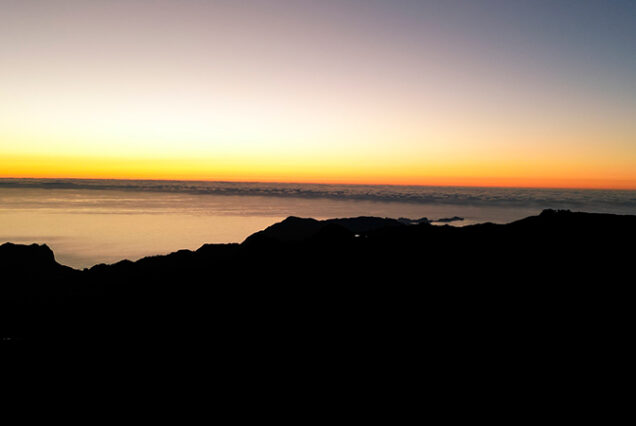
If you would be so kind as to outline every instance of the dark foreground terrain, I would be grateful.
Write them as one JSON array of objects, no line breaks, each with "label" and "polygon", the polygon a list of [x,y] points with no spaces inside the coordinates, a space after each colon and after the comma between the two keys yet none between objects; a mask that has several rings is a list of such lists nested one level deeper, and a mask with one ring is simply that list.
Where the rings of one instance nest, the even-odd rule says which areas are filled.
[{"label": "dark foreground terrain", "polygon": [[453,372],[483,370],[479,363],[522,366],[534,372],[547,362],[567,368],[578,364],[583,354],[622,354],[623,345],[631,345],[632,329],[636,217],[546,210],[542,214],[505,225],[483,224],[460,228],[377,218],[360,218],[319,221],[291,217],[249,237],[241,244],[205,245],[197,250],[97,266],[80,271],[57,264],[48,246],[3,244],[0,248],[2,334],[4,341],[93,342],[204,349],[232,363],[324,366],[335,363],[374,369],[376,363],[388,361],[398,369],[409,364],[451,366]]}]

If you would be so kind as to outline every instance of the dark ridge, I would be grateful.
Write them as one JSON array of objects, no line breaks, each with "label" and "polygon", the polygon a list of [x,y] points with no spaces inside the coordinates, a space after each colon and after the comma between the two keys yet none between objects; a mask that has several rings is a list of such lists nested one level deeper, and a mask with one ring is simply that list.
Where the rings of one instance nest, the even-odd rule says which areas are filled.
[{"label": "dark ridge", "polygon": [[429,218],[423,217],[419,219],[413,219],[401,217],[397,219],[400,223],[407,225],[415,225],[424,223],[428,223],[432,222],[428,219]]},{"label": "dark ridge", "polygon": [[291,216],[281,222],[273,225],[248,237],[245,242],[249,244],[258,239],[272,239],[281,242],[288,242],[305,240],[314,236],[327,227],[331,226],[335,226],[343,228],[355,234],[365,233],[379,229],[390,227],[397,227],[404,226],[403,221],[387,218],[367,217],[345,218],[331,219],[320,221],[313,219],[300,218]]},{"label": "dark ridge", "polygon": [[464,218],[456,216],[452,216],[454,217],[446,218],[441,218],[433,221],[431,222],[440,223],[448,223],[458,221],[463,221],[464,219]]},{"label": "dark ridge", "polygon": [[365,233],[384,228],[399,227],[404,225],[401,221],[389,218],[365,217],[359,217],[355,218],[331,219],[325,221],[326,224],[333,224],[338,225],[354,233]]},{"label": "dark ridge", "polygon": [[431,377],[444,371],[445,380],[466,373],[466,362],[490,373],[526,365],[530,372],[554,371],[553,357],[567,358],[573,369],[588,367],[591,357],[617,353],[630,332],[631,301],[636,217],[550,210],[503,226],[489,223],[462,227],[432,226],[426,221],[410,225],[394,219],[368,217],[320,220],[291,217],[249,237],[241,244],[207,244],[195,251],[186,250],[77,271],[58,264],[48,246],[0,245],[0,312],[3,337],[24,341],[83,342],[107,342],[111,345],[154,345],[183,354],[205,354],[206,363],[225,366],[231,371],[253,371],[245,366],[268,365],[266,371],[288,371],[314,365],[317,371],[343,372],[345,359],[354,362],[356,371],[372,371],[390,364],[402,374],[409,375],[419,366],[437,366]]},{"label": "dark ridge", "polygon": [[314,219],[299,218],[297,217],[291,216],[282,221],[270,226],[264,230],[256,233],[248,237],[244,242],[248,244],[255,239],[274,239],[285,242],[286,241],[297,241],[305,239],[317,233],[325,224]]}]

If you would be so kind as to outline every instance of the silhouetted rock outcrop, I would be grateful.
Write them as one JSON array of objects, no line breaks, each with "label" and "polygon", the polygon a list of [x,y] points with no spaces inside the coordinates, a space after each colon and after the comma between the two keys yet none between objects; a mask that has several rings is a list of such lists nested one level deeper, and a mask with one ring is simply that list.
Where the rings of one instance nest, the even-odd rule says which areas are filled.
[{"label": "silhouetted rock outcrop", "polygon": [[401,217],[401,218],[396,219],[401,223],[402,223],[406,225],[415,225],[424,223],[428,223],[432,222],[428,219],[429,218],[423,217],[419,219],[413,219]]},{"label": "silhouetted rock outcrop", "polygon": [[48,246],[35,244],[29,245],[19,245],[10,243],[0,244],[0,272],[3,277],[0,287],[0,303],[20,305],[45,304],[51,301],[66,301],[73,291],[69,278],[77,276],[78,272],[68,267],[59,264],[55,261],[54,254]]},{"label": "silhouetted rock outcrop", "polygon": [[54,255],[50,248],[46,245],[40,245],[36,244],[28,245],[19,245],[10,243],[0,244],[0,266],[15,269],[24,268],[24,273],[37,273],[41,271],[50,271],[60,267],[55,261]]}]

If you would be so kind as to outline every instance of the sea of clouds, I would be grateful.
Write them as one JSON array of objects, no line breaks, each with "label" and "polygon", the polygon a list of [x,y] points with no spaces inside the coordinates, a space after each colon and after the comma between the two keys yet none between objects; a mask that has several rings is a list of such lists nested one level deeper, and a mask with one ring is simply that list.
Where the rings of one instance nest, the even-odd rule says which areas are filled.
[{"label": "sea of clouds", "polygon": [[315,184],[184,181],[81,179],[36,179],[6,178],[0,180],[0,188],[92,190],[107,190],[176,193],[240,196],[291,197],[313,199],[327,199],[430,204],[464,205],[468,206],[562,208],[578,210],[597,210],[636,214],[636,191],[622,190],[506,188],[401,186],[385,185],[345,185]]}]

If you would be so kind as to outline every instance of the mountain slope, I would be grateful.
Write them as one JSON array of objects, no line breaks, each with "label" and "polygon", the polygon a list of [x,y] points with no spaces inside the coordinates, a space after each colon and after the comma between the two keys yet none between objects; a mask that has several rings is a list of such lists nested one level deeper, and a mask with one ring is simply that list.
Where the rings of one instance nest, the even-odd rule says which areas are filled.
[{"label": "mountain slope", "polygon": [[577,316],[586,321],[601,314],[610,319],[623,314],[624,299],[614,297],[630,288],[629,280],[634,254],[632,244],[636,237],[636,217],[545,210],[542,214],[505,225],[485,224],[464,227],[434,226],[426,222],[410,225],[391,219],[365,217],[319,221],[291,217],[247,238],[242,244],[206,245],[195,251],[184,250],[165,256],[157,256],[77,271],[57,264],[48,246],[0,245],[0,266],[3,276],[0,292],[4,334],[18,336],[65,336],[74,339],[117,335],[136,339],[172,335],[205,337],[246,333],[254,338],[262,338],[264,333],[277,337],[328,333],[336,341],[353,333],[360,336],[391,330],[391,338],[416,334],[436,323],[440,330],[470,329],[476,325],[512,330],[513,323],[522,329],[531,323],[544,326]]}]

